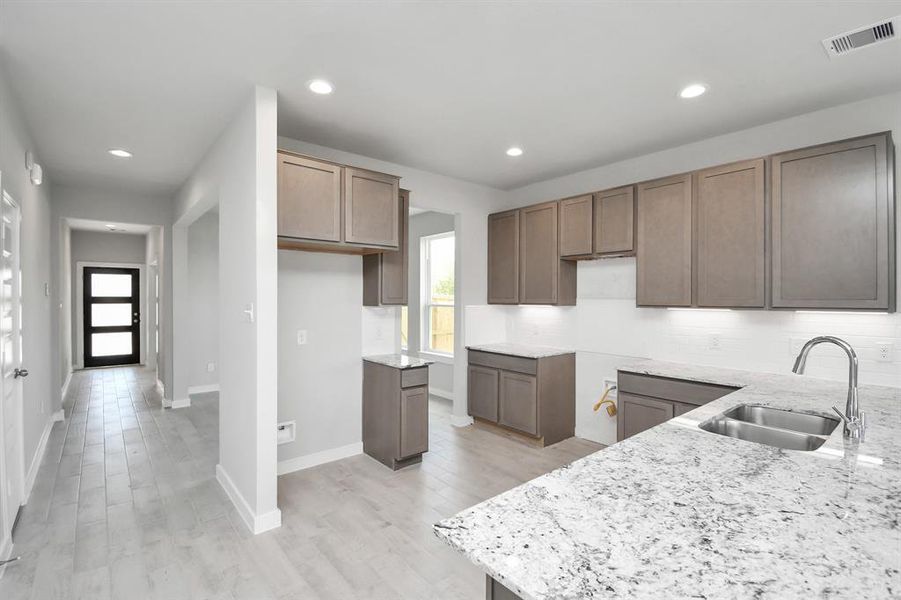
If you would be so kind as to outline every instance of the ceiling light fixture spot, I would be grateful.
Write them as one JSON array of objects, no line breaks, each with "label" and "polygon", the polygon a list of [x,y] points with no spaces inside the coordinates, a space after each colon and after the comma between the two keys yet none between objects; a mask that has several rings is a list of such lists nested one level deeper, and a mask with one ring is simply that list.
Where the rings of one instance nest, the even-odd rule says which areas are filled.
[{"label": "ceiling light fixture spot", "polygon": [[324,95],[330,94],[334,91],[333,85],[329,82],[325,80],[321,79],[314,79],[308,83],[308,88],[313,92],[317,94]]},{"label": "ceiling light fixture spot", "polygon": [[506,151],[507,155],[511,157],[517,157],[522,155],[524,151],[520,148],[515,146],[510,148]]},{"label": "ceiling light fixture spot", "polygon": [[122,158],[130,158],[133,156],[131,152],[123,149],[111,149],[107,152],[115,157]]},{"label": "ceiling light fixture spot", "polygon": [[686,86],[681,90],[679,94],[681,98],[685,99],[689,99],[698,97],[704,94],[707,90],[707,85],[699,83],[695,83]]}]

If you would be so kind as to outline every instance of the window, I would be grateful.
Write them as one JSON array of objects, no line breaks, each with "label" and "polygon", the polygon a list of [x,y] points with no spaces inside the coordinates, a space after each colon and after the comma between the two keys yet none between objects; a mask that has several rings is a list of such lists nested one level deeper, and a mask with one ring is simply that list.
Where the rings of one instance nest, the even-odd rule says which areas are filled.
[{"label": "window", "polygon": [[453,355],[454,345],[455,238],[453,231],[421,238],[422,286],[423,328],[423,350],[449,355]]},{"label": "window", "polygon": [[409,331],[408,318],[408,307],[404,304],[401,308],[400,321],[401,347],[403,351],[407,351],[409,346],[408,337]]}]

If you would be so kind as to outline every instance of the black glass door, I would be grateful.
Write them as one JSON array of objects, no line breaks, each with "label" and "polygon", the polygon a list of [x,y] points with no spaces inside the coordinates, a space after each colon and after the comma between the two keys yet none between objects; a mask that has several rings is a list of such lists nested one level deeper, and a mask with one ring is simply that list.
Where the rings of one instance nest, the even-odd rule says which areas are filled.
[{"label": "black glass door", "polygon": [[140,361],[139,270],[134,268],[84,267],[83,272],[84,335],[84,367],[135,364]]}]

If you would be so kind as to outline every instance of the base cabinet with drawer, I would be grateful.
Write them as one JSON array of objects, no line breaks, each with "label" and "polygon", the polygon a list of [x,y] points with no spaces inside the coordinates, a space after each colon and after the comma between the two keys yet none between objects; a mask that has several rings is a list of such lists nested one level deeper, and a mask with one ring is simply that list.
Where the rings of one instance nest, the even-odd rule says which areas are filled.
[{"label": "base cabinet with drawer", "polygon": [[617,424],[617,441],[621,441],[690,411],[700,406],[733,392],[739,388],[619,371],[617,385],[618,401]]},{"label": "base cabinet with drawer", "polygon": [[490,423],[536,439],[543,445],[550,445],[573,436],[575,424],[575,355],[571,353],[535,358],[502,354],[470,349],[468,356],[468,406],[470,416],[482,422]]},{"label": "base cabinet with drawer", "polygon": [[398,368],[364,359],[363,386],[363,446],[364,452],[394,470],[420,462],[423,454],[428,451],[429,410],[428,401],[428,367]]}]

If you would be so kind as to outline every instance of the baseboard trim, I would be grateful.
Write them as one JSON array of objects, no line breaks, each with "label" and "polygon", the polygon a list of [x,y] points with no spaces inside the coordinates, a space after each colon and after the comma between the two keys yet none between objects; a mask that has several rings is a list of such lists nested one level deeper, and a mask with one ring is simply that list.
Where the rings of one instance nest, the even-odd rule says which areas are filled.
[{"label": "baseboard trim", "polygon": [[219,384],[206,384],[208,385],[188,386],[187,391],[188,395],[207,393],[219,391]]},{"label": "baseboard trim", "polygon": [[186,408],[191,406],[191,401],[189,396],[188,398],[173,400],[169,403],[169,408],[175,409],[182,408]]},{"label": "baseboard trim", "polygon": [[429,394],[433,395],[449,400],[453,401],[454,397],[453,392],[434,387],[430,385],[429,388]]},{"label": "baseboard trim", "polygon": [[277,474],[282,475],[306,469],[323,464],[362,454],[363,450],[363,446],[362,442],[356,442],[351,444],[306,455],[284,460],[278,462],[277,469]]},{"label": "baseboard trim", "polygon": [[27,503],[34,485],[38,471],[45,455],[50,434],[55,421],[52,416],[47,421],[31,463],[27,472],[25,482],[24,499],[23,504]]},{"label": "baseboard trim", "polygon": [[73,371],[70,369],[67,374],[66,378],[61,388],[60,401],[61,403],[65,401],[68,392],[72,377]]},{"label": "baseboard trim", "polygon": [[247,502],[221,464],[216,465],[216,478],[232,502],[245,524],[252,533],[258,534],[281,526],[281,511],[277,509],[261,515],[256,515]]},{"label": "baseboard trim", "polygon": [[53,422],[63,422],[65,419],[65,414],[63,409],[61,409],[51,414],[51,418]]},{"label": "baseboard trim", "polygon": [[465,427],[473,424],[473,418],[470,416],[463,416],[451,415],[451,424],[455,427]]}]

